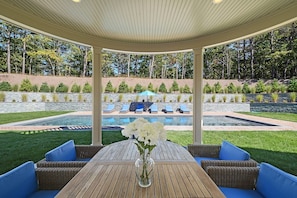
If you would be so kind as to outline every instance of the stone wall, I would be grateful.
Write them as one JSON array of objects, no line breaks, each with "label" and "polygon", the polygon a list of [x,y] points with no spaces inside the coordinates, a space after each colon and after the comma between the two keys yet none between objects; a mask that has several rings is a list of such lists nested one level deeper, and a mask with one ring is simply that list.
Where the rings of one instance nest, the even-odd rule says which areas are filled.
[{"label": "stone wall", "polygon": [[[0,102],[0,113],[22,112],[41,111],[92,111],[92,94],[80,94],[70,93],[66,94],[46,93],[8,92],[3,92],[5,95],[5,102]],[[203,107],[203,111],[208,112],[247,112],[251,111],[258,112],[286,112],[297,113],[297,103],[241,103],[241,95],[231,94],[216,94],[214,98],[213,94],[204,94],[203,98],[204,102]],[[136,94],[106,94],[102,94],[102,108],[105,109],[108,103],[115,103],[115,110],[119,111],[124,103],[129,103],[133,101],[151,100],[157,104],[160,111],[168,104],[172,106],[175,111],[181,103],[185,103],[192,112],[193,108],[193,103],[189,101],[193,94],[160,94],[151,97],[139,96]],[[22,95],[26,94],[27,102],[22,102]],[[58,102],[53,102],[54,95],[58,97]],[[285,100],[286,95],[281,95],[281,100],[279,101]],[[42,97],[46,98],[45,102],[42,102]],[[237,98],[239,102],[234,103],[235,98]],[[222,102],[224,97],[226,97],[226,102]],[[122,102],[120,100],[121,95],[123,96]],[[215,102],[210,102],[214,99],[215,97]],[[177,101],[180,96],[180,102]],[[248,98],[252,98],[251,94]],[[270,96],[266,95],[267,99]],[[163,101],[165,97],[165,103]]]},{"label": "stone wall", "polygon": [[250,111],[253,112],[275,112],[292,113],[297,113],[297,103],[251,103],[250,106]]}]

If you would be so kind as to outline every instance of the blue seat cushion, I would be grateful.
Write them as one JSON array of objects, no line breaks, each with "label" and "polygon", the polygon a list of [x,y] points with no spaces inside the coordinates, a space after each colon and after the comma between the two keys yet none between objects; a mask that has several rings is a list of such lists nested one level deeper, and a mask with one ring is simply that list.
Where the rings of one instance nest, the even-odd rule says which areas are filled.
[{"label": "blue seat cushion", "polygon": [[8,172],[1,175],[0,178],[0,197],[20,197],[20,198],[24,197],[28,197],[38,189],[37,181],[35,173],[35,169],[34,164],[31,160],[13,169]]},{"label": "blue seat cushion", "polygon": [[61,145],[46,153],[45,155],[46,161],[76,161],[76,154],[75,145],[73,140],[70,140]]},{"label": "blue seat cushion", "polygon": [[277,168],[267,163],[261,163],[260,165],[260,169],[259,174],[256,185],[256,188],[263,196],[271,198],[286,197],[296,197],[297,195],[297,177],[292,175]]},{"label": "blue seat cushion", "polygon": [[34,193],[30,196],[28,197],[31,198],[52,198],[56,196],[58,194],[59,190],[42,190],[38,191]]},{"label": "blue seat cushion", "polygon": [[223,141],[221,147],[219,154],[219,159],[222,160],[249,160],[250,158],[250,154],[244,150],[226,141]]},{"label": "blue seat cushion", "polygon": [[219,187],[220,190],[222,191],[226,198],[263,198],[263,197],[260,193],[255,190],[242,189],[234,188],[223,187]]},{"label": "blue seat cushion", "polygon": [[218,158],[214,158],[204,157],[194,157],[197,163],[201,166],[201,161],[204,160],[218,160]]}]

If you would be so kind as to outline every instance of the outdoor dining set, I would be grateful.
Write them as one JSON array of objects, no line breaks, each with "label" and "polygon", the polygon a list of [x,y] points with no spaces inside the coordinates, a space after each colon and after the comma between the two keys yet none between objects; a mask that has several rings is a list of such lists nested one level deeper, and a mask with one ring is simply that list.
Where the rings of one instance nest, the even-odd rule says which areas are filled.
[{"label": "outdoor dining set", "polygon": [[217,197],[266,197],[270,198],[279,197],[294,197],[297,193],[297,177],[286,172],[268,163],[259,163],[252,159],[248,152],[227,141],[223,141],[221,145],[215,145],[193,144],[183,147],[170,141],[160,141],[150,156],[155,160],[152,186],[145,188],[138,186],[136,180],[134,163],[138,153],[133,138],[103,146],[89,145],[75,145],[74,141],[70,140],[46,153],[44,158],[35,164],[29,161],[0,176],[0,197],[100,197]]}]

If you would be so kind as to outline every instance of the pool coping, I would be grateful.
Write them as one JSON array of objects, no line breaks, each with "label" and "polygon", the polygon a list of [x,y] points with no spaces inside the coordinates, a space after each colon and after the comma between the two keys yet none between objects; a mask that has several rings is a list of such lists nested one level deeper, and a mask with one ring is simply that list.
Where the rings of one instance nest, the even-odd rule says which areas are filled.
[{"label": "pool coping", "polygon": [[[297,131],[297,122],[292,122],[273,119],[248,115],[232,112],[203,112],[203,115],[216,115],[238,117],[236,118],[246,119],[259,122],[274,124],[278,126],[203,126],[203,130],[208,131]],[[21,123],[27,122],[25,121],[19,122],[0,125],[0,130],[16,130],[20,131],[37,130],[44,130],[57,131],[61,130],[61,126],[12,126],[12,124]],[[166,115],[166,114],[162,112],[158,112],[153,114],[147,113],[149,112],[144,112],[140,114],[135,114],[134,112],[120,113],[117,111],[109,113],[102,113],[102,115],[132,115],[143,116],[141,115],[149,116]],[[193,126],[165,126],[164,128],[167,130],[184,131],[193,130]],[[77,112],[68,113],[68,115],[92,115],[92,111],[79,111]],[[191,112],[186,114],[182,114],[177,112],[174,112],[167,115],[180,116],[190,116],[194,115]],[[55,116],[56,117],[65,115],[66,114]],[[43,119],[41,118],[36,120]],[[124,127],[125,126],[119,126]],[[47,118],[42,118],[45,119]]]}]

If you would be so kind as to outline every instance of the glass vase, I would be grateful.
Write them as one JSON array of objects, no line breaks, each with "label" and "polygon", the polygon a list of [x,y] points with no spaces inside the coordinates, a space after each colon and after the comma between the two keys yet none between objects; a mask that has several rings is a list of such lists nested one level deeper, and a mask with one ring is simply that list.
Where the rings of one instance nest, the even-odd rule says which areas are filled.
[{"label": "glass vase", "polygon": [[155,161],[148,155],[142,154],[135,162],[136,174],[136,178],[137,176],[139,186],[145,188],[150,186],[152,182],[153,178],[153,172]]}]

